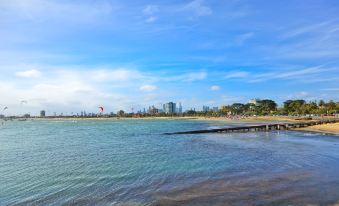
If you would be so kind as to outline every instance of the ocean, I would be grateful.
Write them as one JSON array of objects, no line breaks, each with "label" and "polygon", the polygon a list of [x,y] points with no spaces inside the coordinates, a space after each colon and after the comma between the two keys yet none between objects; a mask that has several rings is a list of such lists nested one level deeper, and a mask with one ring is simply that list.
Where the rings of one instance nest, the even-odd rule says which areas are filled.
[{"label": "ocean", "polygon": [[289,131],[258,132],[223,134],[175,135],[164,135],[163,133],[170,132],[234,126],[240,123],[231,124],[226,122],[187,120],[152,120],[130,119],[118,120],[46,120],[6,121],[0,128],[0,205],[306,205],[310,204],[321,205],[332,205],[339,202],[339,137],[314,133]]}]

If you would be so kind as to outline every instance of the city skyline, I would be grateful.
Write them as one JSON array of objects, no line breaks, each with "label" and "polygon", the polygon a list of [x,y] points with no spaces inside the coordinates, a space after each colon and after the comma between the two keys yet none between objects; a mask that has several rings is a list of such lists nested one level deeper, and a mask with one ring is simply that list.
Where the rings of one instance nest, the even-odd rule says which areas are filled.
[{"label": "city skyline", "polygon": [[185,1],[138,1],[100,0],[96,1],[14,0],[12,1],[0,1],[0,91],[0,106],[9,108],[7,112],[14,115],[27,113],[38,114],[42,110],[60,113],[68,113],[85,110],[94,113],[98,106],[104,105],[108,111],[124,110],[129,112],[133,108],[137,111],[148,105],[158,106],[168,101],[181,102],[188,108],[200,108],[204,105],[211,107],[240,102],[244,103],[253,98],[272,99],[279,104],[288,99],[322,100],[339,100],[339,70],[338,51],[339,21],[336,16],[339,11],[339,3],[333,0],[315,1],[292,0],[287,2],[253,1],[246,0],[242,1],[191,0]]}]

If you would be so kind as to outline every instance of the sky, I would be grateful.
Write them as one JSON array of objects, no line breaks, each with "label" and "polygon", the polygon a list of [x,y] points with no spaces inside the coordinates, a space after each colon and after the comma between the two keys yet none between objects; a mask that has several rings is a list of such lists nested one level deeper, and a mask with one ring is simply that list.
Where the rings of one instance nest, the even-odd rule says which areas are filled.
[{"label": "sky", "polygon": [[115,112],[122,109],[128,112],[153,105],[157,106],[170,101],[182,103],[184,110],[192,108],[201,109],[203,105],[212,106],[219,106],[238,102],[245,103],[254,98],[272,99],[280,104],[287,99],[324,100],[339,100],[339,2],[335,0],[294,0],[279,1],[261,0],[137,0],[0,0],[0,106],[10,108],[0,113],[15,114],[27,113],[36,114],[41,110],[46,110],[47,114],[57,113],[98,112],[98,106],[104,106],[106,112]]}]

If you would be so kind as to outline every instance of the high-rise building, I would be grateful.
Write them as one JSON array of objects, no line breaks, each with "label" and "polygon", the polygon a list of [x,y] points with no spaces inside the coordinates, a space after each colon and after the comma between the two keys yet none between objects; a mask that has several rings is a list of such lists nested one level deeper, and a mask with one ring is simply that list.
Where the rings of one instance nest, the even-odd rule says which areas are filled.
[{"label": "high-rise building", "polygon": [[209,106],[203,106],[203,112],[207,112],[211,110],[210,109]]},{"label": "high-rise building", "polygon": [[148,113],[151,114],[155,114],[159,113],[159,110],[153,105],[154,106],[150,106],[148,110]]},{"label": "high-rise building", "polygon": [[168,103],[167,103],[163,105],[164,111],[165,113],[169,114],[176,113],[176,103],[170,102]]},{"label": "high-rise building", "polygon": [[218,112],[219,108],[218,110],[218,107],[213,107],[212,111],[213,109],[213,112]]},{"label": "high-rise building", "polygon": [[40,113],[40,117],[45,117],[46,115],[46,114],[45,110],[41,110]]},{"label": "high-rise building", "polygon": [[182,112],[182,106],[181,102],[179,102],[178,113],[181,114]]}]

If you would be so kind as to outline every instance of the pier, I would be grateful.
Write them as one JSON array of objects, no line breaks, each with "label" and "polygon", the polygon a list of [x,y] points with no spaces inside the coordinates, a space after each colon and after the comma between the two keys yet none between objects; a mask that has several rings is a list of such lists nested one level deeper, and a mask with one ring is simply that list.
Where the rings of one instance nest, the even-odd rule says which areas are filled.
[{"label": "pier", "polygon": [[249,126],[233,127],[216,129],[198,130],[188,131],[169,133],[163,133],[167,135],[182,134],[190,134],[211,133],[224,133],[245,132],[265,131],[282,130],[288,130],[297,128],[301,128],[315,125],[333,123],[339,122],[339,120],[338,119],[335,119],[331,120],[311,121],[306,122],[288,123],[268,124]]}]

